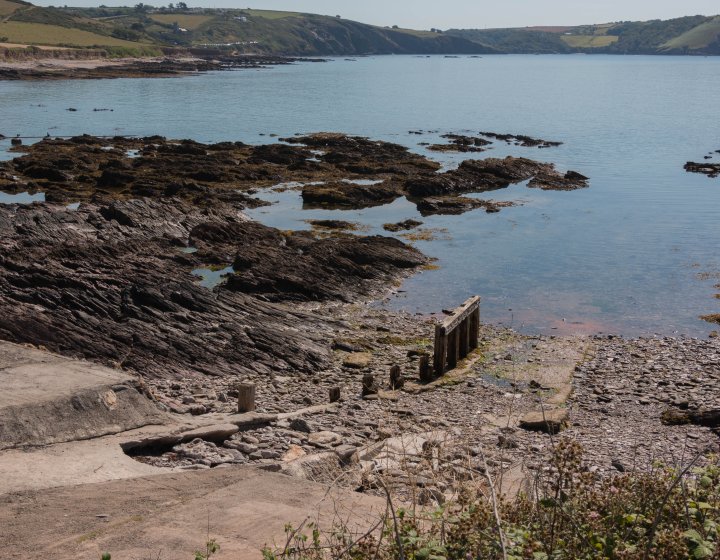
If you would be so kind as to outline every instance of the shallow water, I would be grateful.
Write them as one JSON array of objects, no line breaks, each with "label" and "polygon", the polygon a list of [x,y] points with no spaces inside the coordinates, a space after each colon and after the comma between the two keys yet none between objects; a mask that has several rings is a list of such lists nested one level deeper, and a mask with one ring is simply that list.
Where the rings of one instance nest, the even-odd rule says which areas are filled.
[{"label": "shallow water", "polygon": [[43,202],[45,199],[45,193],[37,193],[31,194],[27,192],[15,194],[12,194],[0,192],[0,204],[30,204],[34,202]]},{"label": "shallow water", "polygon": [[[590,189],[572,192],[542,192],[519,185],[480,197],[524,202],[493,215],[479,210],[460,216],[422,218],[408,201],[361,211],[302,210],[298,191],[261,193],[279,204],[252,212],[260,221],[283,228],[307,228],[306,219],[340,219],[362,223],[373,233],[383,233],[382,224],[412,218],[426,222],[422,227],[446,229],[435,241],[416,241],[416,246],[437,259],[440,269],[413,276],[388,306],[426,313],[457,304],[473,293],[483,295],[483,319],[535,332],[617,332],[626,334],[673,333],[704,335],[713,329],[697,316],[720,311],[713,284],[719,284],[720,180],[684,173],[683,164],[720,148],[720,131],[715,119],[720,110],[720,58],[576,56],[486,56],[482,58],[425,58],[390,56],[223,73],[177,79],[156,79],[52,82],[0,82],[0,134],[29,136],[91,134],[163,135],[208,141],[233,140],[260,143],[276,141],[270,134],[287,135],[325,130],[347,132],[400,143],[451,166],[465,158],[518,154],[555,163],[562,169],[573,169],[591,177]],[[485,131],[528,135],[565,142],[561,147],[541,150],[496,144],[485,154],[444,154],[425,152],[418,142],[439,143],[441,134]],[[409,130],[435,130],[434,134],[412,135]],[[115,112],[92,112],[100,103]]]},{"label": "shallow water", "polygon": [[214,288],[222,282],[225,276],[234,273],[233,267],[227,267],[222,269],[198,268],[193,270],[192,274],[200,278],[200,285],[209,289]]}]

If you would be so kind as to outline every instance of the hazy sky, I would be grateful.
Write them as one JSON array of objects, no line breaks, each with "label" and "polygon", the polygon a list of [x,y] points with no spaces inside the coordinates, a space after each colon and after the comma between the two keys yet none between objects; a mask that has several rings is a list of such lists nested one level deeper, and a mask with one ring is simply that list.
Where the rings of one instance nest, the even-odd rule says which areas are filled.
[{"label": "hazy sky", "polygon": [[[338,14],[345,18],[381,25],[394,25],[423,29],[433,27],[444,28],[471,28],[543,25],[568,25],[629,20],[665,19],[687,15],[714,15],[720,13],[720,2],[716,0],[463,0],[256,0],[250,4],[229,0],[187,0],[188,6],[279,9],[334,15]],[[68,5],[78,6],[117,5],[133,5],[141,0],[65,0]],[[35,0],[38,5],[60,5],[57,0]],[[172,0],[145,0],[145,3],[160,6]]]}]

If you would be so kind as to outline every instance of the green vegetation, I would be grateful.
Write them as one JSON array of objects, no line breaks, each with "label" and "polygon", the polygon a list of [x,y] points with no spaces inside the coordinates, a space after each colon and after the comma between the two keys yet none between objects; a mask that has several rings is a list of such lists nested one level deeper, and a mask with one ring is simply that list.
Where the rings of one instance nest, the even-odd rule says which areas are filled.
[{"label": "green vegetation", "polygon": [[563,35],[562,40],[569,46],[578,49],[586,49],[606,47],[618,41],[620,37],[609,35]]},{"label": "green vegetation", "polygon": [[73,29],[59,26],[11,21],[0,24],[0,33],[12,43],[54,46],[79,47],[111,46],[126,47],[136,47],[141,46],[136,43],[108,36],[104,36],[79,29]]},{"label": "green vegetation", "polygon": [[282,19],[292,17],[299,17],[302,15],[297,12],[281,11],[251,9],[243,11],[250,17],[256,18],[256,17],[274,20],[277,19]]},{"label": "green vegetation", "polygon": [[181,27],[190,30],[195,30],[204,24],[213,20],[213,16],[209,15],[179,14],[155,14],[151,16],[151,19],[161,23],[173,25],[176,24]]},{"label": "green vegetation", "polygon": [[713,43],[717,43],[720,39],[720,16],[699,25],[667,42],[661,47],[669,50],[682,49],[689,49],[693,50],[702,49]]},{"label": "green vegetation", "polygon": [[501,499],[501,490],[485,472],[475,471],[467,473],[465,487],[458,497],[435,508],[414,506],[396,510],[386,484],[387,510],[365,534],[348,529],[356,520],[343,520],[327,528],[312,523],[298,528],[286,527],[287,545],[281,550],[266,549],[263,553],[264,560],[464,560],[471,559],[496,560],[708,560],[720,557],[720,467],[714,459],[701,468],[699,456],[676,468],[658,465],[645,472],[626,473],[602,479],[582,468],[582,447],[570,440],[559,440],[546,470],[538,471],[531,485],[532,496],[523,494],[511,499]]},{"label": "green vegetation", "polygon": [[0,17],[5,17],[10,15],[18,9],[22,7],[22,5],[16,2],[13,2],[9,0],[0,0]]},{"label": "green vegetation", "polygon": [[415,30],[367,25],[338,17],[316,15],[297,12],[254,9],[190,9],[184,3],[158,8],[143,4],[127,7],[68,8],[43,8],[17,0],[0,0],[0,36],[17,43],[55,46],[100,47],[122,47],[143,52],[151,48],[155,54],[162,49],[181,48],[223,49],[232,52],[305,56],[381,54],[473,54],[518,53],[547,54],[577,52],[623,54],[720,54],[720,17],[695,16],[665,21],[626,22],[568,27],[474,30]]},{"label": "green vegetation", "polygon": [[449,30],[444,34],[460,37],[487,45],[509,54],[560,54],[572,52],[571,48],[561,39],[561,35],[545,31],[529,29],[492,29],[490,30]]},{"label": "green vegetation", "polygon": [[482,30],[450,30],[445,33],[492,46],[504,52],[533,54],[581,52],[615,54],[693,54],[720,55],[720,17],[691,16],[664,21],[625,22],[573,27],[559,27]]}]

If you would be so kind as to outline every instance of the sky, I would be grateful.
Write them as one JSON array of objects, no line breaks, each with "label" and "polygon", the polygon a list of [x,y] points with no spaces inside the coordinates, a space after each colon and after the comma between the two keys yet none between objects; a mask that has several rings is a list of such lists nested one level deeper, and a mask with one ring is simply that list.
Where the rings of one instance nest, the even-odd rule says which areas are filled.
[{"label": "sky", "polygon": [[[575,25],[630,20],[667,19],[688,15],[720,15],[720,2],[716,0],[471,0],[254,0],[244,0],[240,2],[232,0],[186,0],[188,6],[247,8],[289,10],[332,15],[340,15],[345,18],[378,25],[398,25],[402,27],[421,29],[516,27],[543,25]],[[70,6],[132,5],[142,0],[64,0]],[[34,0],[37,5],[59,5],[58,0]],[[160,6],[173,0],[143,0],[148,4]]]}]

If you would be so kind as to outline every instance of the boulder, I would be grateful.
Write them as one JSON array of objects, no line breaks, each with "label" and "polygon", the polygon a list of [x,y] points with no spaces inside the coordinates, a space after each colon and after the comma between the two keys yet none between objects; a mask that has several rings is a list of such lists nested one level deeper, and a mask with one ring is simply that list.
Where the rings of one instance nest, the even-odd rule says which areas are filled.
[{"label": "boulder", "polygon": [[308,443],[314,447],[325,448],[339,445],[342,441],[342,437],[337,433],[329,431],[314,432],[308,436]]},{"label": "boulder", "polygon": [[368,352],[354,352],[347,355],[343,360],[342,365],[345,367],[355,369],[363,369],[369,366],[372,360],[373,355]]}]

